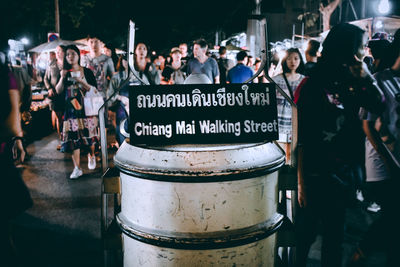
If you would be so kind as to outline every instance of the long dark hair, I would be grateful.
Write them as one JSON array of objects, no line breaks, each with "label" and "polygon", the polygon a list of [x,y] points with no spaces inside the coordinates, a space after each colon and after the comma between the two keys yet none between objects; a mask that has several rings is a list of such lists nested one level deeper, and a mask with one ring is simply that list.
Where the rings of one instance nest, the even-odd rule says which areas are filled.
[{"label": "long dark hair", "polygon": [[304,74],[304,62],[301,54],[298,48],[291,48],[286,51],[286,55],[285,56],[282,60],[282,67],[283,73],[287,73],[291,71],[290,70],[287,65],[287,62],[286,62],[289,56],[294,53],[297,53],[300,59],[300,63],[297,69],[296,68],[296,73]]},{"label": "long dark hair", "polygon": [[325,62],[329,61],[329,64],[338,65],[346,64],[351,66],[355,59],[354,57],[357,53],[363,41],[363,36],[365,32],[360,28],[354,25],[346,23],[335,25],[331,30],[323,43],[323,49],[321,55],[321,61]]},{"label": "long dark hair", "polygon": [[71,64],[68,63],[66,59],[67,55],[67,50],[74,50],[78,55],[78,63],[80,66],[80,60],[81,56],[80,55],[80,50],[76,47],[78,46],[73,45],[69,45],[65,47],[65,52],[63,65],[65,66],[63,68],[67,70],[70,70],[72,68]]}]

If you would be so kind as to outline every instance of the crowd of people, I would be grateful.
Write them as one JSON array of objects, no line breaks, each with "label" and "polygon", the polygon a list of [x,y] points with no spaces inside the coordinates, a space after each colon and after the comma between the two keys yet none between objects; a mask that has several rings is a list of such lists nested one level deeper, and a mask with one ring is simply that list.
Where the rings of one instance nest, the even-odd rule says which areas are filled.
[{"label": "crowd of people", "polygon": [[[298,213],[296,217],[296,266],[306,266],[309,249],[317,234],[317,223],[322,222],[322,266],[341,266],[342,256],[341,251],[345,222],[345,211],[356,196],[356,189],[361,189],[366,197],[381,209],[382,215],[371,227],[351,259],[351,264],[358,264],[379,246],[385,247],[388,254],[388,266],[398,266],[396,258],[398,231],[394,221],[395,202],[392,195],[397,187],[400,167],[399,117],[400,113],[400,30],[390,42],[387,34],[377,34],[364,46],[364,30],[349,24],[341,24],[332,28],[322,45],[322,53],[319,41],[311,40],[305,54],[306,64],[303,59],[303,54],[298,48],[290,48],[278,64],[282,72],[271,78],[298,106],[298,146],[296,151],[298,159]],[[236,61],[227,58],[226,47],[220,47],[218,56],[209,54],[208,43],[201,38],[193,43],[192,56],[186,42],[172,48],[168,56],[150,53],[147,45],[141,42],[137,43],[134,52],[134,68],[129,70],[127,59],[122,55],[117,56],[111,46],[102,47],[100,39],[95,36],[88,36],[89,53],[83,55],[75,45],[58,46],[43,77],[45,87],[48,91],[53,124],[59,135],[60,143],[57,148],[62,152],[71,153],[74,166],[70,179],[76,179],[82,176],[81,151],[87,152],[89,171],[96,168],[95,151],[99,144],[99,116],[85,114],[85,95],[89,92],[98,92],[105,102],[109,98],[106,115],[109,126],[116,129],[116,148],[124,141],[121,124],[129,115],[129,85],[168,85],[194,83],[244,83],[253,77],[260,67],[261,61],[257,57],[254,61],[245,50],[236,53]],[[21,141],[23,134],[16,119],[20,115],[14,106],[20,104],[20,94],[15,98],[16,89],[21,90],[13,75],[2,62],[2,73],[8,82],[1,86],[8,91],[11,98],[0,106],[8,112],[1,113],[1,123],[9,126],[10,131],[1,132],[2,142],[13,136],[14,149],[22,162],[25,153]],[[292,109],[286,98],[277,92],[277,104],[279,131],[279,143],[285,151],[289,161],[292,135]],[[0,148],[0,155],[5,157],[1,164],[12,162],[4,141]],[[25,188],[21,186],[26,201],[21,204],[23,209],[31,204]],[[263,72],[251,82],[267,83]]]}]

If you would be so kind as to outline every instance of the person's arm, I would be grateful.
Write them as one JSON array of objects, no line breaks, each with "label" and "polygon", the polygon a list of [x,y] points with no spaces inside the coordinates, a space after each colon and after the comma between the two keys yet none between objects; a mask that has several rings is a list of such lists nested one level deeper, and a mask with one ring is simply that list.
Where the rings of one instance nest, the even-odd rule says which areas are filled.
[{"label": "person's arm", "polygon": [[363,120],[363,129],[368,139],[374,148],[378,153],[383,161],[388,170],[391,174],[398,172],[400,167],[399,163],[397,161],[393,155],[384,144],[381,138],[375,128],[375,121],[373,121]]},{"label": "person's arm", "polygon": [[66,78],[66,76],[68,72],[67,70],[63,69],[60,74],[60,78],[57,84],[55,89],[57,94],[61,94],[63,92],[64,88],[64,82]]},{"label": "person's arm", "polygon": [[45,74],[44,79],[45,88],[47,89],[49,98],[50,97],[52,97],[56,94],[55,87],[54,89],[51,83],[51,71],[49,66],[46,70]]},{"label": "person's arm", "polygon": [[107,63],[108,67],[107,70],[106,77],[109,77],[110,81],[113,76],[115,72],[115,67],[113,62],[111,58],[108,58],[108,62]]},{"label": "person's arm", "polygon": [[213,63],[214,61],[213,66],[214,64],[213,70],[214,82],[215,84],[219,84],[220,82],[220,75],[217,61],[214,58]]},{"label": "person's arm", "polygon": [[304,180],[303,163],[303,147],[300,145],[298,145],[297,149],[298,153],[297,160],[297,164],[298,192],[298,202],[300,207],[305,207],[307,206],[307,202],[306,191]]},{"label": "person's arm", "polygon": [[84,68],[84,73],[86,81],[85,81],[81,78],[77,79],[77,83],[78,82],[82,85],[84,90],[89,91],[92,86],[96,88],[97,88],[97,82],[95,77],[93,73],[90,69],[86,68]]},{"label": "person's arm", "polygon": [[44,77],[44,81],[45,87],[48,91],[49,90],[51,89],[50,76],[50,68],[49,66],[46,70]]},{"label": "person's arm", "polygon": [[9,89],[9,93],[11,105],[11,111],[7,120],[7,125],[15,139],[15,141],[16,147],[19,153],[19,159],[21,163],[24,161],[25,155],[25,151],[22,143],[23,133],[21,125],[21,119],[19,109],[20,98],[19,91],[17,90],[12,90],[14,89],[10,90]]}]

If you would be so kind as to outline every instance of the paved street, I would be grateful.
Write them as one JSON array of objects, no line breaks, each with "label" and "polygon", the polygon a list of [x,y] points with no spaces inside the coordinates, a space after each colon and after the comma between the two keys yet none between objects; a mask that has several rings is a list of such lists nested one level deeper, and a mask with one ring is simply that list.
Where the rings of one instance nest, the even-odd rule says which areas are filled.
[{"label": "paved street", "polygon": [[28,145],[28,153],[33,157],[24,165],[23,176],[25,181],[30,190],[34,202],[34,206],[17,219],[15,229],[15,243],[23,266],[102,266],[102,250],[100,236],[100,168],[99,163],[95,171],[88,172],[87,167],[87,157],[82,155],[82,165],[85,175],[77,180],[70,180],[69,176],[73,169],[73,165],[70,155],[61,153],[55,149],[58,143],[56,133]]},{"label": "paved street", "polygon": [[[70,155],[61,153],[55,149],[58,143],[56,134],[52,134],[32,143],[28,147],[28,151],[32,158],[23,165],[23,177],[29,188],[34,201],[34,206],[25,213],[18,217],[14,224],[15,243],[22,266],[59,267],[70,266],[102,266],[102,248],[100,236],[100,164],[98,163],[96,170],[88,172],[87,167],[87,157],[82,154],[82,165],[85,175],[76,181],[68,178],[73,168]],[[356,207],[348,211],[347,217],[346,234],[344,247],[345,261],[354,249],[356,244],[369,224],[379,216],[365,211],[365,204],[360,203]],[[320,242],[316,242],[310,254],[310,266],[320,266]],[[383,266],[383,254],[377,253],[368,262],[366,266]]]}]

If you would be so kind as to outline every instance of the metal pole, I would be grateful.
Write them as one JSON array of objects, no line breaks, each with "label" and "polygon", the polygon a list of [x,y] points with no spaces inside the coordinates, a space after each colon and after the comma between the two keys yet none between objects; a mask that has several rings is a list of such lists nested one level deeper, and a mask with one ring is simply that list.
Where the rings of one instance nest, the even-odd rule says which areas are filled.
[{"label": "metal pole", "polygon": [[358,17],[352,2],[353,1],[349,0],[349,2],[348,2],[352,10],[353,14],[355,18],[355,20],[358,20]]},{"label": "metal pole", "polygon": [[366,18],[366,5],[365,0],[362,0],[361,3],[361,17],[362,19]]},{"label": "metal pole", "polygon": [[294,47],[295,35],[295,24],[293,24],[292,29],[292,47]]},{"label": "metal pole", "polygon": [[55,8],[55,31],[60,34],[60,25],[59,8],[59,0],[54,0]]}]

